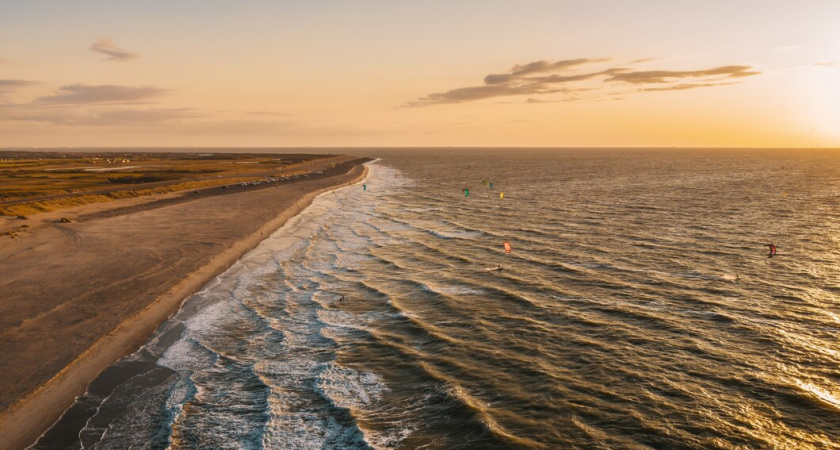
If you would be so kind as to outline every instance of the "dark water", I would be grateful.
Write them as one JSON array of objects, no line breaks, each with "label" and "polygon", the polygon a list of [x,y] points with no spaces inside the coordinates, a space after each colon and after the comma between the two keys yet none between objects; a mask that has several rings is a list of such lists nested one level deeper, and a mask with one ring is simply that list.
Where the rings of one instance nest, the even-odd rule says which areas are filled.
[{"label": "dark water", "polygon": [[[321,196],[314,205],[190,300],[141,351],[112,367],[54,430],[33,448],[404,448],[408,449],[595,448],[840,448],[840,305],[839,262],[840,155],[815,151],[430,151],[383,151],[364,184]],[[776,244],[778,255],[768,259],[766,243]],[[514,252],[504,255],[502,241],[509,240]]]}]

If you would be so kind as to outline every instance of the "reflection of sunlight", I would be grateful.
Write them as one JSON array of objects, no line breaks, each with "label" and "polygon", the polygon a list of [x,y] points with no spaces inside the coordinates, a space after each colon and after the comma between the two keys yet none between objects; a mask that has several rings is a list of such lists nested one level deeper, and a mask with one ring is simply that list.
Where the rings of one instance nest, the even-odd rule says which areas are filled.
[{"label": "reflection of sunlight", "polygon": [[[738,429],[756,439],[768,443],[770,448],[804,449],[819,448],[812,445],[807,444],[808,435],[795,428],[789,428],[781,421],[775,419],[777,413],[770,408],[769,412],[766,405],[755,405],[745,401],[739,404],[732,405],[736,412],[735,417],[739,420],[750,424],[750,427]],[[721,448],[729,448],[727,441],[716,438],[712,440]]]},{"label": "reflection of sunlight", "polygon": [[840,359],[840,352],[835,350],[812,343],[806,340],[800,340],[798,343],[804,347],[812,353],[818,354],[822,356],[832,357],[836,359]]},{"label": "reflection of sunlight", "polygon": [[830,392],[811,383],[805,382],[798,379],[793,379],[796,385],[803,390],[815,396],[823,402],[833,407],[840,409],[840,400]]}]

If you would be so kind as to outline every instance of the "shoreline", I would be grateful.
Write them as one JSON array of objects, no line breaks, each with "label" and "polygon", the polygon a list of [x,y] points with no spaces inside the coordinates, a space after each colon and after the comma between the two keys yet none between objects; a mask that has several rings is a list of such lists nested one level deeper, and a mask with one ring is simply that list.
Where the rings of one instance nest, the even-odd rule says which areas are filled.
[{"label": "shoreline", "polygon": [[246,236],[237,240],[212,257],[208,262],[185,276],[148,304],[124,319],[42,385],[16,401],[7,409],[0,413],[0,435],[4,436],[0,448],[8,449],[24,448],[33,443],[62,416],[73,403],[76,396],[82,394],[93,379],[102,371],[120,358],[137,350],[159,326],[164,321],[177,311],[185,300],[215,278],[271,234],[310,205],[315,198],[323,193],[361,182],[367,175],[368,169],[363,162],[357,162],[343,175],[351,178],[329,186],[317,187],[301,195],[290,205]]}]

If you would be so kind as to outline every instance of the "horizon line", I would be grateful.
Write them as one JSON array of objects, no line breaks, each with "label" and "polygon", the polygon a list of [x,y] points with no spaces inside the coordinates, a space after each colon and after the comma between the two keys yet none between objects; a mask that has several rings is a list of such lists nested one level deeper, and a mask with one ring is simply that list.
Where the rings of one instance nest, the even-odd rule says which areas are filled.
[{"label": "horizon line", "polygon": [[412,150],[423,149],[463,149],[467,150],[520,149],[546,149],[615,150],[653,149],[674,150],[684,149],[705,150],[761,150],[765,149],[786,150],[840,150],[840,146],[805,146],[801,147],[787,146],[191,146],[171,146],[164,145],[160,146],[14,146],[0,147],[0,152],[6,151],[49,150],[95,150],[118,149],[196,149],[200,150],[209,149],[291,149],[295,150],[306,149],[314,150],[367,149],[408,149]]}]

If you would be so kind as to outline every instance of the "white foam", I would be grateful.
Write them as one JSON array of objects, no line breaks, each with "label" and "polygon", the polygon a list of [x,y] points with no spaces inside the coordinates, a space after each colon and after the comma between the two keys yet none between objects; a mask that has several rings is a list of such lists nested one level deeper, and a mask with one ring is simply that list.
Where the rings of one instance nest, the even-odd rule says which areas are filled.
[{"label": "white foam", "polygon": [[454,296],[457,295],[485,295],[487,291],[475,288],[469,286],[455,285],[438,286],[427,283],[422,285],[422,289],[427,291],[441,294]]},{"label": "white foam", "polygon": [[180,339],[167,349],[163,356],[158,360],[157,364],[181,373],[193,371],[212,366],[215,362],[216,358],[204,349],[199,346],[196,342],[190,339]]},{"label": "white foam", "polygon": [[357,316],[352,313],[346,311],[331,309],[322,309],[317,311],[318,320],[326,324],[336,327],[356,327],[361,324],[361,321],[357,319]]},{"label": "white foam", "polygon": [[364,410],[380,399],[383,393],[388,389],[380,376],[370,372],[359,372],[353,369],[330,364],[318,377],[318,388],[337,406],[352,410]]},{"label": "white foam", "polygon": [[188,329],[201,330],[218,327],[222,323],[226,322],[230,320],[231,306],[228,302],[218,302],[205,307],[195,314],[190,317],[184,322]]},{"label": "white foam", "polygon": [[[362,415],[368,411],[380,409],[382,397],[389,389],[380,375],[370,372],[360,372],[351,368],[330,364],[318,377],[318,387],[336,406],[348,409],[357,416]],[[405,438],[411,435],[415,428],[404,425],[377,431],[366,429],[360,425],[366,443],[376,449],[386,449],[397,448]]]},{"label": "white foam", "polygon": [[445,239],[470,239],[475,238],[480,236],[482,234],[480,232],[472,231],[450,230],[444,230],[439,229],[435,230],[427,230],[432,234]]},{"label": "white foam", "polygon": [[[362,446],[366,440],[377,448],[387,448],[408,434],[408,429],[381,437],[371,433],[364,435],[357,425],[333,417],[336,407],[356,411],[363,417],[366,410],[375,409],[387,387],[381,377],[373,373],[361,373],[324,360],[335,356],[336,342],[342,335],[364,327],[376,318],[370,314],[357,314],[330,308],[337,292],[321,274],[335,272],[336,268],[356,269],[367,258],[361,253],[370,246],[370,228],[361,229],[374,213],[373,208],[343,208],[344,203],[362,195],[358,187],[352,186],[318,196],[308,208],[293,218],[196,295],[195,299],[208,303],[184,321],[186,329],[181,338],[165,351],[157,364],[179,372],[182,377],[168,399],[166,407],[172,412],[175,424],[203,422],[213,417],[182,417],[191,414],[210,414],[183,408],[193,398],[213,403],[220,392],[237,387],[218,385],[220,379],[237,375],[227,371],[236,369],[220,362],[215,352],[233,357],[243,365],[253,361],[253,371],[268,388],[268,419],[262,437],[265,448],[341,448]],[[369,197],[380,195],[373,187],[391,172],[377,169],[369,172]],[[252,326],[256,333],[246,333],[257,317],[270,327]],[[225,439],[225,434],[211,436],[213,430],[202,430],[210,440]],[[239,393],[231,390],[224,397],[234,400]],[[243,335],[230,336],[231,329]]]}]

